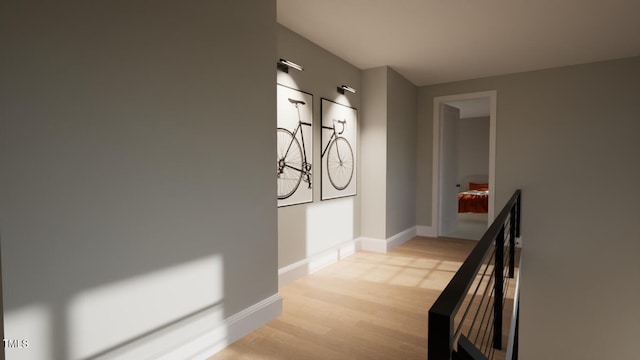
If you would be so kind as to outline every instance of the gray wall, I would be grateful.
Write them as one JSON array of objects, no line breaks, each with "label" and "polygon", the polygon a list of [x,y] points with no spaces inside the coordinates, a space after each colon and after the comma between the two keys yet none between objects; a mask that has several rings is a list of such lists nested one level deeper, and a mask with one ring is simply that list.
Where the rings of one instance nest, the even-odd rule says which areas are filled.
[{"label": "gray wall", "polygon": [[[278,208],[278,243],[279,267],[283,267],[323,252],[343,242],[352,240],[360,236],[360,195],[325,201],[320,201],[320,151],[321,97],[360,109],[360,93],[342,95],[337,92],[338,85],[346,84],[360,90],[361,74],[360,70],[281,25],[277,25],[277,53],[273,60],[275,69],[275,62],[281,57],[304,66],[304,71],[291,70],[288,74],[278,71],[277,76],[278,83],[313,94],[314,133],[313,146],[313,168],[314,180],[313,203]],[[358,122],[362,125],[362,117],[359,113]]]},{"label": "gray wall", "polygon": [[362,129],[362,181],[363,186],[362,209],[362,236],[375,239],[386,239],[415,226],[416,154],[417,87],[388,66],[363,70],[363,109],[364,119]]},{"label": "gray wall", "polygon": [[468,118],[460,119],[459,123],[458,152],[458,181],[461,185],[461,189],[468,189],[468,177],[476,175],[486,175],[488,180],[489,168],[489,153],[490,131],[490,117],[478,117],[476,118]]},{"label": "gray wall", "polygon": [[386,221],[386,238],[390,237],[410,228],[416,225],[414,220],[416,212],[416,143],[417,139],[415,131],[417,118],[417,87],[389,67],[388,72],[387,95],[387,152]]},{"label": "gray wall", "polygon": [[523,189],[522,232],[524,243],[522,273],[520,354],[522,359],[631,359],[637,356],[636,336],[640,331],[640,313],[637,306],[640,290],[637,285],[640,268],[637,256],[640,252],[640,209],[640,166],[637,158],[640,153],[640,108],[637,103],[640,86],[640,57],[424,87],[419,89],[418,204],[418,225],[431,225],[432,97],[497,89],[496,207],[501,207],[517,187]]},{"label": "gray wall", "polygon": [[[5,337],[30,339],[30,348],[14,358],[60,359],[90,356],[210,306],[221,308],[225,318],[277,293],[277,228],[273,155],[275,144],[275,0],[184,3],[160,0],[153,3],[69,1],[34,5],[24,1],[4,3],[0,15],[2,57],[0,63],[0,211],[5,320],[26,326],[5,327]],[[165,283],[164,296],[138,291],[151,283]],[[88,325],[75,315],[90,313],[95,323]],[[150,325],[130,333],[139,324]],[[175,274],[195,276],[175,279]],[[170,284],[180,284],[181,293]]]},{"label": "gray wall", "polygon": [[388,108],[387,99],[388,67],[379,67],[377,68],[364,70],[362,79],[363,119],[361,130],[362,168],[363,173],[361,177],[362,191],[362,201],[361,224],[362,236],[377,239],[386,239],[387,172],[387,116]]}]

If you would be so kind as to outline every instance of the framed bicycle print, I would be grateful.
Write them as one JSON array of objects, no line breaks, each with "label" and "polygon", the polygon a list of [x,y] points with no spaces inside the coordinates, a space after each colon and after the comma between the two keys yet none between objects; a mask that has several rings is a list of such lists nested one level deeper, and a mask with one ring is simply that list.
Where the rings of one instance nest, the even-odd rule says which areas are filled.
[{"label": "framed bicycle print", "polygon": [[322,98],[321,105],[321,200],[325,200],[356,195],[357,187],[357,168],[356,164],[357,154],[357,109]]},{"label": "framed bicycle print", "polygon": [[313,201],[313,179],[312,175],[313,147],[313,98],[312,94],[278,84],[277,89],[277,191],[278,207],[305,203]]}]

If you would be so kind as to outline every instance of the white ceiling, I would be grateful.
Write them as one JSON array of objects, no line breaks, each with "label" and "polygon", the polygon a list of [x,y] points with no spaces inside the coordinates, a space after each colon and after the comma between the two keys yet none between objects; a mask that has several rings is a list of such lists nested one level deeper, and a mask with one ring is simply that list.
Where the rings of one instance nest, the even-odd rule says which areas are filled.
[{"label": "white ceiling", "polygon": [[388,65],[418,86],[496,75],[640,55],[640,0],[277,0],[277,15],[279,23],[361,69]]}]

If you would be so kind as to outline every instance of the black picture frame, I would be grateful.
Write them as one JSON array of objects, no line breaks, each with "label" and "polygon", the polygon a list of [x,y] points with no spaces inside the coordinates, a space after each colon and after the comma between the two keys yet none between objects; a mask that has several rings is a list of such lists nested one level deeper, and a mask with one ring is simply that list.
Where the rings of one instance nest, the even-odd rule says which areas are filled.
[{"label": "black picture frame", "polygon": [[327,200],[357,195],[357,169],[358,149],[357,145],[358,131],[358,118],[357,109],[325,98],[321,98],[321,200]]}]

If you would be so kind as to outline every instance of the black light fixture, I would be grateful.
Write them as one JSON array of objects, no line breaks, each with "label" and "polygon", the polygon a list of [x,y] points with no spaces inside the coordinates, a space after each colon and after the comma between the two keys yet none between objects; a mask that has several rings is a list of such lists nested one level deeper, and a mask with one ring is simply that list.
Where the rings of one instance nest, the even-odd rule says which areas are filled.
[{"label": "black light fixture", "polygon": [[277,64],[277,69],[286,73],[288,73],[289,68],[293,68],[297,70],[302,71],[304,70],[303,67],[297,64],[290,61],[284,59],[280,59]]},{"label": "black light fixture", "polygon": [[345,94],[345,90],[346,91],[350,92],[354,94],[356,93],[356,89],[355,89],[351,87],[346,85],[342,85],[336,89],[341,94]]}]

